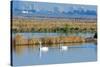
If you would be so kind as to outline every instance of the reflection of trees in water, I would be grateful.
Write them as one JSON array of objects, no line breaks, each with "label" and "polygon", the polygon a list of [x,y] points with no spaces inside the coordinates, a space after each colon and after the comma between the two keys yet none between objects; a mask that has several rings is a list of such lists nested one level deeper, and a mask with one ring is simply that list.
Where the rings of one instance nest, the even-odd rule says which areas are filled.
[{"label": "reflection of trees in water", "polygon": [[19,46],[15,45],[13,46],[12,47],[14,52],[15,52],[19,55],[21,55],[23,53],[27,46]]},{"label": "reflection of trees in water", "polygon": [[19,55],[23,53],[27,48],[33,49],[37,47],[38,45],[37,46],[33,45],[15,45],[14,43],[14,46],[12,46],[13,51],[17,53]]},{"label": "reflection of trees in water", "polygon": [[[15,52],[19,55],[21,55],[26,49],[30,49],[31,52],[32,50],[33,54],[36,50],[37,48],[38,50],[39,44],[37,45],[18,45],[12,44],[15,46],[12,46],[14,52]],[[46,47],[44,46],[49,47],[59,47],[61,45],[59,44],[42,44],[43,47]],[[62,43],[62,46],[70,46],[75,45],[73,46],[77,45],[76,46],[81,44],[83,43]]]}]

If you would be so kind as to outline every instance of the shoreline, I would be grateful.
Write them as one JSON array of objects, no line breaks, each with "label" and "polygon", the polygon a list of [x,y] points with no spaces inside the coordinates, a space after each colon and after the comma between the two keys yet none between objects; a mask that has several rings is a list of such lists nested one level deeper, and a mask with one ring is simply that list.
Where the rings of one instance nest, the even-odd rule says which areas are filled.
[{"label": "shoreline", "polygon": [[67,37],[63,36],[55,37],[51,37],[37,38],[33,38],[29,39],[24,37],[25,36],[20,35],[16,35],[14,39],[13,37],[12,44],[21,45],[35,45],[40,44],[41,41],[41,44],[45,44],[43,45],[50,44],[57,44],[70,43],[80,43],[93,42],[97,42],[97,39],[95,38],[84,38],[77,36],[65,36]]}]

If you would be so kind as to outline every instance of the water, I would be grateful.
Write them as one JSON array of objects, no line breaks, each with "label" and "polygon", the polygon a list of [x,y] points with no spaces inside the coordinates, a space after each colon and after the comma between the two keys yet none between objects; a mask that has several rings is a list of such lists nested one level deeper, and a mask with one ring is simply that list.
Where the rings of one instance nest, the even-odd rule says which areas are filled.
[{"label": "water", "polygon": [[13,54],[13,65],[17,66],[22,65],[20,66],[27,65],[47,64],[58,63],[68,63],[79,62],[92,61],[96,61],[97,57],[97,56],[96,52],[97,48],[95,43],[82,43],[80,44],[75,44],[75,46],[65,46],[68,48],[65,50],[60,49],[62,48],[56,47],[58,46],[52,47],[48,46],[48,51],[40,51],[38,45],[37,47],[35,46],[36,47],[32,46],[16,46],[13,51],[12,56]]},{"label": "water", "polygon": [[[97,51],[96,52],[97,48],[97,44],[95,43],[68,43],[64,44],[57,44],[49,46],[47,43],[48,47],[48,50],[44,51],[40,50],[40,46],[32,45],[27,46],[23,45],[17,46],[19,45],[14,45],[13,49],[12,54],[13,65],[16,66],[31,65],[49,64],[64,63],[68,63],[81,62],[92,61],[96,61],[97,59],[97,53],[96,55]],[[68,34],[70,33],[65,34],[59,33],[18,33],[18,34],[22,35],[27,38],[29,38],[36,37],[36,38],[52,36],[74,36],[89,37],[93,37],[94,33],[76,33]],[[61,48],[63,45],[66,49]],[[16,35],[14,32],[13,37]],[[66,45],[70,45],[71,46],[66,46]],[[72,46],[73,45],[75,46]]]},{"label": "water", "polygon": [[[85,38],[88,37],[93,37],[95,33],[90,33],[92,32],[83,33],[79,32],[77,33],[65,33],[67,34],[63,33],[18,33],[16,34],[19,34],[27,38],[32,38],[32,37],[36,38],[45,37],[51,36],[51,37],[64,36],[80,36]],[[16,33],[15,33],[13,33],[12,36],[15,37]]]}]

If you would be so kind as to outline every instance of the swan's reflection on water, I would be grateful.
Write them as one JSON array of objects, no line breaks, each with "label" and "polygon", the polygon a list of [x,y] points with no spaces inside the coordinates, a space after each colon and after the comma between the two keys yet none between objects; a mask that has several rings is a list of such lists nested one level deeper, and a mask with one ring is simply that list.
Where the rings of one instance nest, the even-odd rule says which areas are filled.
[{"label": "swan's reflection on water", "polygon": [[53,45],[49,44],[42,44],[40,41],[38,45],[15,45],[14,43],[12,47],[14,52],[18,54],[20,54],[24,52],[24,50],[29,49],[31,52],[32,50],[32,54],[33,53],[37,51],[39,51],[41,55],[40,55],[41,57],[42,53],[45,53],[49,51],[50,50],[59,49],[57,50],[63,52],[64,51],[68,51],[69,49],[70,47],[70,49],[73,48],[89,48],[91,46],[87,45],[89,46],[83,45],[81,45],[85,43],[70,43],[56,44],[51,44]]},{"label": "swan's reflection on water", "polygon": [[41,44],[43,43],[36,45],[15,45],[11,46],[13,47],[12,53],[13,57],[13,64],[16,65],[28,65],[37,64],[35,65],[40,64],[44,64],[59,63],[65,62],[68,63],[76,62],[91,61],[96,61],[97,59],[97,53],[96,55],[97,51],[96,52],[97,48],[98,47],[94,44],[96,43],[70,43],[54,44],[50,45],[52,44]]},{"label": "swan's reflection on water", "polygon": [[[41,59],[42,53],[43,52],[48,52],[49,51],[49,47],[45,46],[44,45],[43,47],[41,42],[38,43],[40,44],[39,51],[39,55]],[[63,46],[63,44],[59,44],[59,50],[62,51],[67,51],[68,50],[68,46]]]},{"label": "swan's reflection on water", "polygon": [[13,47],[13,51],[19,55],[22,53],[23,55],[24,50],[28,49],[29,47],[30,51],[34,52],[33,53],[38,50],[39,51],[39,55],[41,59],[42,53],[45,53],[49,51],[50,50],[54,49],[58,49],[60,51],[67,51],[68,50],[68,46],[67,46],[63,44],[56,44],[45,46],[44,47],[42,43],[38,44],[40,45],[14,45]]}]

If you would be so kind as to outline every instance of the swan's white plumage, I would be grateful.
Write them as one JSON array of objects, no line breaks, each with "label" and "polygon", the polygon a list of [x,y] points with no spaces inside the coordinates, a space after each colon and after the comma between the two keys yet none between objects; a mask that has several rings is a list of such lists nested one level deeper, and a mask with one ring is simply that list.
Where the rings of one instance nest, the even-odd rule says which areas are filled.
[{"label": "swan's white plumage", "polygon": [[68,47],[66,46],[61,46],[61,50],[68,50]]}]

